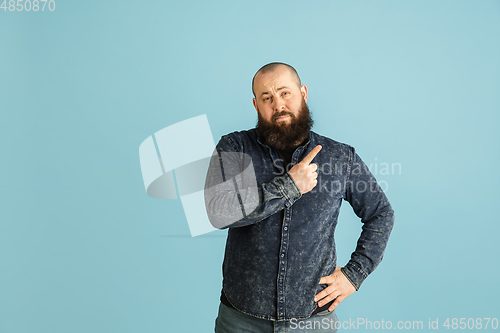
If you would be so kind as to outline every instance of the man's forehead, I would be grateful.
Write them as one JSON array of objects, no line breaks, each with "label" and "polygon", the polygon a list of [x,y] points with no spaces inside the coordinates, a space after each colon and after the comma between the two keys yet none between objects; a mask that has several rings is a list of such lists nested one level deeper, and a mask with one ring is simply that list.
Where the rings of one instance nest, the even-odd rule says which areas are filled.
[{"label": "man's forehead", "polygon": [[298,79],[294,77],[289,69],[284,66],[280,66],[274,70],[263,73],[258,73],[255,79],[255,86],[256,90],[260,90],[270,88],[290,87],[291,85],[298,84]]}]

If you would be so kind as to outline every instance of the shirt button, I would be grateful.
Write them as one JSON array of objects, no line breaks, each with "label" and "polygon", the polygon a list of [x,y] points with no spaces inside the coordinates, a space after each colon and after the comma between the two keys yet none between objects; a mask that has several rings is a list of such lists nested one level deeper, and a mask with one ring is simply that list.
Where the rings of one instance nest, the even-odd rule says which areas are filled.
[{"label": "shirt button", "polygon": [[281,257],[284,257],[284,254],[281,254]]},{"label": "shirt button", "polygon": [[287,230],[289,228],[285,227],[284,226],[284,230]]}]

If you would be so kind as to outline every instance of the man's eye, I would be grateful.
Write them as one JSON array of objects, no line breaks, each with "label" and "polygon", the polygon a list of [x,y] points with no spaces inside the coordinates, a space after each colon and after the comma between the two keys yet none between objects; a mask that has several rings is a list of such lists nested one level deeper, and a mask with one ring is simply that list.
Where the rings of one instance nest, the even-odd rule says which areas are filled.
[{"label": "man's eye", "polygon": [[270,100],[270,97],[266,97],[265,96],[264,101],[266,101]]}]

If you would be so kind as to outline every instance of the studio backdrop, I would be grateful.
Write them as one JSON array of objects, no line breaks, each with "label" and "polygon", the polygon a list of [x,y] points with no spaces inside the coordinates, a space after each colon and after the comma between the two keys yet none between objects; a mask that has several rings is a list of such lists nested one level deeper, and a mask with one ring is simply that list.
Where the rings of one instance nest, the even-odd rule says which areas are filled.
[{"label": "studio backdrop", "polygon": [[[205,221],[201,207],[203,177],[199,176],[222,135],[255,127],[257,115],[252,104],[251,80],[256,71],[267,62],[280,61],[294,66],[308,89],[308,103],[317,133],[354,147],[386,193],[395,211],[395,224],[382,262],[356,292],[341,303],[336,311],[344,330],[374,331],[499,332],[499,227],[500,103],[500,2],[495,0],[421,0],[286,1],[72,1],[0,0],[0,142],[1,146],[0,227],[0,333],[212,332],[222,285],[222,266],[227,230],[216,230]],[[338,266],[347,264],[363,225],[345,201],[340,214],[336,237]]]}]

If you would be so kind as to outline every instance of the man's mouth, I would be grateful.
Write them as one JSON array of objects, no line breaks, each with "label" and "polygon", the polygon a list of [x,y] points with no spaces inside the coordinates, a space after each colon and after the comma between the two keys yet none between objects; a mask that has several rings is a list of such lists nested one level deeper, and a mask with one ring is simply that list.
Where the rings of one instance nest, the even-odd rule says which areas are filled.
[{"label": "man's mouth", "polygon": [[283,112],[276,114],[273,118],[275,122],[282,122],[292,118],[292,114],[288,112],[284,111]]},{"label": "man's mouth", "polygon": [[277,121],[282,121],[287,119],[291,117],[288,115],[281,115],[283,116],[279,116],[276,120]]}]

